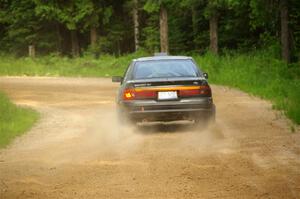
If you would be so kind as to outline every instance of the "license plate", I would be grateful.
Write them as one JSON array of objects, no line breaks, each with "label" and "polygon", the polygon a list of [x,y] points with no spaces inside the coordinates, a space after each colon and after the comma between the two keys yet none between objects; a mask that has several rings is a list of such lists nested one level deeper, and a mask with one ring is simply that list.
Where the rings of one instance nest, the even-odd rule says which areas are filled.
[{"label": "license plate", "polygon": [[178,98],[177,93],[176,91],[169,91],[165,92],[158,92],[158,100],[171,100],[176,99]]}]

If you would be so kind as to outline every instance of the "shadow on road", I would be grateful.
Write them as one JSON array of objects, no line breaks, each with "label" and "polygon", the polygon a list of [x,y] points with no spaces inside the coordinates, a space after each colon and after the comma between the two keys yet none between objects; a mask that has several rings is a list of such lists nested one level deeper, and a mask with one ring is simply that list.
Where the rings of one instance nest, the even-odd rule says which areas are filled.
[{"label": "shadow on road", "polygon": [[150,134],[169,133],[186,133],[198,130],[199,132],[199,128],[195,128],[197,127],[191,122],[171,122],[169,123],[156,123],[144,124],[140,124],[136,126],[137,131],[135,132],[142,134]]}]

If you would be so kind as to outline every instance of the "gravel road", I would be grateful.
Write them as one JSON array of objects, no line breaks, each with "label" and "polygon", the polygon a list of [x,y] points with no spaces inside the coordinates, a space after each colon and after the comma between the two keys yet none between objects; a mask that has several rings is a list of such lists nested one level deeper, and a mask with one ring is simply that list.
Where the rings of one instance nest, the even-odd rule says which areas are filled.
[{"label": "gravel road", "polygon": [[41,119],[28,133],[18,138],[6,148],[0,150],[0,198],[141,198],[244,198],[300,198],[300,133],[299,128],[292,134],[290,122],[279,113],[273,110],[271,104],[236,90],[213,85],[213,93],[217,109],[217,124],[204,129],[193,130],[188,124],[174,124],[121,128],[116,121],[114,100],[118,84],[113,84],[110,79],[100,78],[89,78],[1,77],[0,82],[0,89],[6,92],[15,103],[33,108],[41,113]]}]

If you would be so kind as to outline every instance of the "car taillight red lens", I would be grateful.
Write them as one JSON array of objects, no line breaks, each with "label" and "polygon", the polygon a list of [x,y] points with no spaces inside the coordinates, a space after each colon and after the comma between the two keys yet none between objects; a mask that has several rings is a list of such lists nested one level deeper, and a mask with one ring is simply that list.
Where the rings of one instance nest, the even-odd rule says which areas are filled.
[{"label": "car taillight red lens", "polygon": [[157,91],[153,90],[143,90],[139,91],[135,91],[136,97],[136,99],[155,99],[157,96]]},{"label": "car taillight red lens", "polygon": [[184,97],[200,96],[202,95],[207,96],[211,96],[211,90],[209,86],[200,86],[199,88],[195,89],[187,89],[179,90],[179,96]]},{"label": "car taillight red lens", "polygon": [[157,97],[157,91],[153,90],[139,90],[131,89],[127,89],[124,91],[123,98],[124,100],[143,99],[156,99]]}]

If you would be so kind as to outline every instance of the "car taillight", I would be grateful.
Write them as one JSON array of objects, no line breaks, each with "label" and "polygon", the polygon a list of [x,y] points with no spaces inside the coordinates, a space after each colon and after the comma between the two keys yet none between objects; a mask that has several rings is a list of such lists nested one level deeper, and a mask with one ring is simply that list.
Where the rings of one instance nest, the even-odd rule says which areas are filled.
[{"label": "car taillight", "polygon": [[123,94],[123,99],[126,100],[131,100],[135,98],[135,94],[134,89],[126,89]]},{"label": "car taillight", "polygon": [[179,90],[179,95],[180,97],[184,97],[201,96],[211,96],[211,90],[209,86],[200,86],[196,89],[185,89]]},{"label": "car taillight", "polygon": [[124,100],[143,99],[156,99],[157,97],[157,91],[153,90],[149,90],[133,89],[127,89],[124,91],[123,98]]},{"label": "car taillight", "polygon": [[171,87],[151,88],[135,88],[125,89],[124,93],[123,94],[123,99],[126,100],[133,100],[152,99],[157,99],[158,92],[173,91],[177,91],[179,96],[182,97],[189,97],[204,96],[211,97],[211,91],[210,86],[206,85],[204,86],[185,86]]}]

